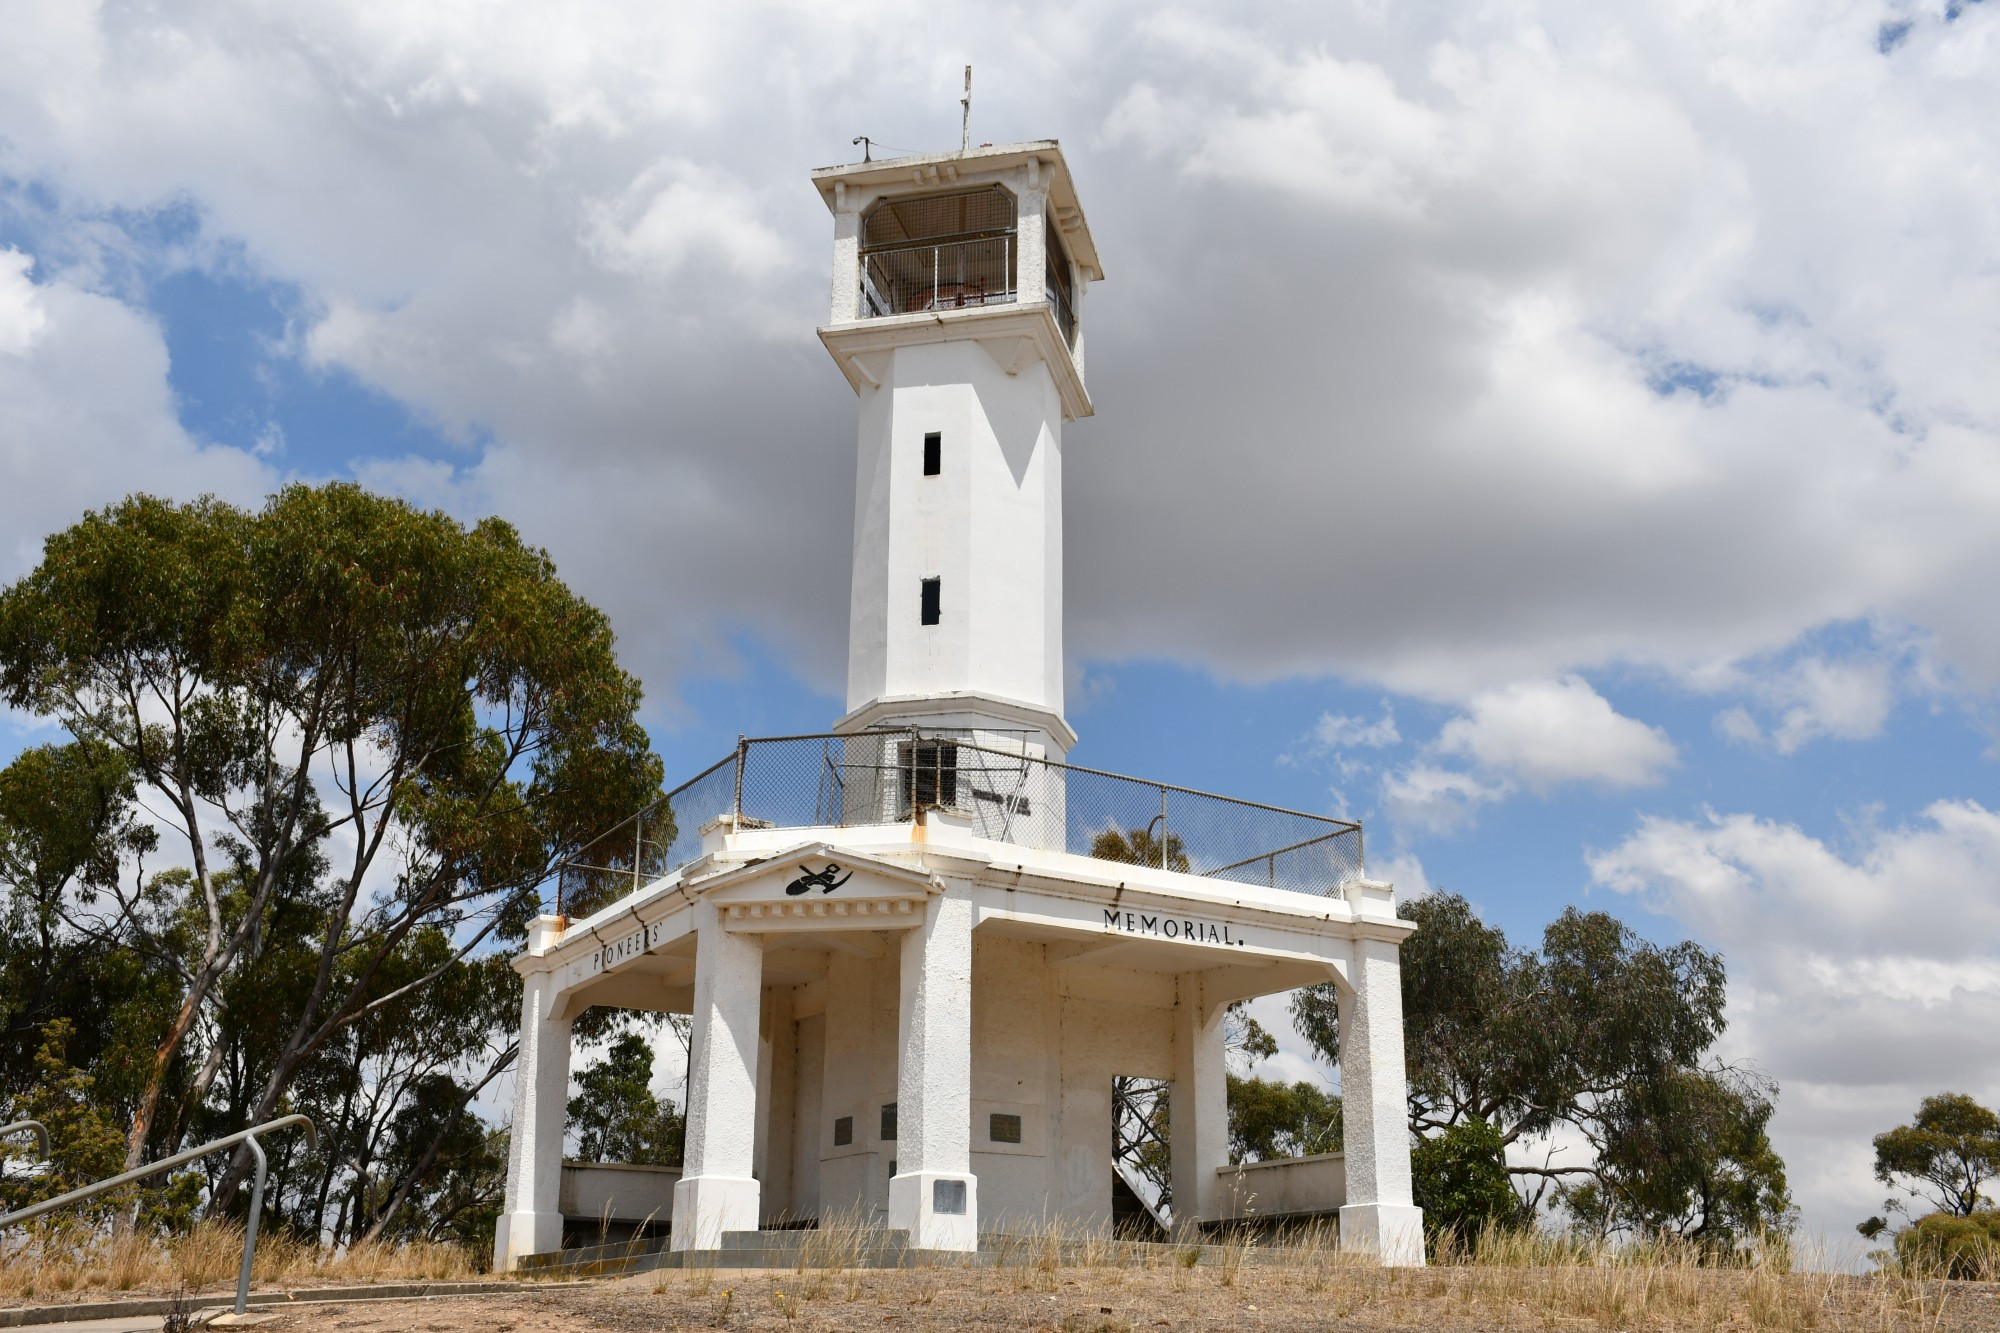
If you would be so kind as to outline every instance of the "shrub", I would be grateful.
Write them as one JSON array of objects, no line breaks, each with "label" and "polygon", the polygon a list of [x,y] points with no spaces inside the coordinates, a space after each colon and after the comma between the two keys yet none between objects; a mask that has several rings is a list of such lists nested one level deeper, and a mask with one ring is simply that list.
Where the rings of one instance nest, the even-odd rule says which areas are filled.
[{"label": "shrub", "polygon": [[2000,1279],[2000,1210],[1985,1210],[1962,1216],[1941,1212],[1926,1216],[1896,1236],[1896,1255],[1906,1268],[1921,1273],[1964,1279],[1987,1280]]},{"label": "shrub", "polygon": [[1414,1202],[1423,1209],[1426,1231],[1434,1239],[1446,1229],[1468,1243],[1491,1226],[1511,1226],[1521,1209],[1504,1162],[1504,1146],[1496,1128],[1476,1117],[1451,1126],[1441,1134],[1420,1140],[1412,1152]]}]

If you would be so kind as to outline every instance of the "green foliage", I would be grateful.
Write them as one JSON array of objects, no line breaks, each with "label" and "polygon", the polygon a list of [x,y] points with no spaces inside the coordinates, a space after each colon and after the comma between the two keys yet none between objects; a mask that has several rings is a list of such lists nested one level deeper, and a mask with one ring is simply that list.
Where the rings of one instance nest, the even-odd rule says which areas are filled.
[{"label": "green foliage", "polygon": [[568,1101],[569,1128],[577,1136],[579,1161],[612,1161],[638,1164],[679,1165],[682,1159],[684,1122],[672,1102],[651,1093],[653,1054],[650,1046],[639,1034],[628,1032],[617,1037],[602,1058],[577,1075],[578,1094]]},{"label": "green foliage", "polygon": [[66,906],[88,903],[117,882],[123,863],[153,849],[156,833],[136,818],[133,786],[122,759],[99,746],[54,745],[25,749],[0,774],[0,1093],[29,1086],[45,1023],[60,1015],[71,1021],[66,1046],[72,1059],[89,1066],[118,1036],[111,1000],[143,989],[146,960],[120,956],[116,941],[78,933],[65,921]]},{"label": "green foliage", "polygon": [[1625,1228],[1650,1236],[1673,1235],[1718,1251],[1733,1250],[1769,1230],[1788,1231],[1793,1212],[1783,1163],[1770,1144],[1767,1127],[1775,1108],[1768,1083],[1731,1071],[1678,1070],[1627,1086],[1609,1099],[1602,1117],[1607,1130],[1595,1178],[1562,1194],[1571,1214],[1600,1235]]},{"label": "green foliage", "polygon": [[[113,1175],[122,1168],[123,1144],[120,1132],[95,1103],[90,1075],[69,1064],[65,1049],[74,1029],[66,1018],[50,1020],[34,1060],[34,1083],[13,1105],[8,1119],[36,1119],[46,1127],[50,1140],[49,1167],[38,1175],[12,1176],[0,1182],[0,1200],[9,1211],[48,1199]],[[131,1189],[82,1205],[82,1215],[106,1220],[131,1199]],[[0,1146],[0,1152],[15,1153],[33,1140],[9,1140]]]},{"label": "green foliage", "polygon": [[[1569,1208],[1602,1232],[1743,1237],[1791,1222],[1782,1168],[1763,1132],[1774,1090],[1703,1063],[1724,1027],[1725,973],[1721,958],[1688,941],[1664,947],[1643,940],[1609,914],[1568,909],[1546,928],[1539,951],[1515,949],[1459,895],[1441,893],[1415,899],[1400,910],[1420,928],[1402,945],[1401,971],[1412,1132],[1426,1139],[1475,1120],[1489,1125],[1504,1146],[1567,1129],[1594,1149],[1595,1163],[1521,1167],[1510,1173],[1539,1183],[1524,1206],[1532,1210],[1560,1181]],[[1293,1012],[1301,1032],[1328,1060],[1339,1060],[1337,988],[1330,983],[1298,993]],[[1673,1118],[1688,1114],[1716,1137],[1704,1143],[1678,1133]]]},{"label": "green foliage", "polygon": [[1233,1164],[1335,1152],[1341,1149],[1343,1129],[1341,1097],[1305,1081],[1287,1084],[1229,1075],[1227,1079],[1230,1159]]},{"label": "green foliage", "polygon": [[1968,1214],[1941,1212],[1926,1216],[1896,1235],[1896,1258],[1905,1269],[1918,1275],[1989,1281],[2000,1280],[2000,1210],[1978,1210]]},{"label": "green foliage", "polygon": [[1983,1192],[1987,1183],[2000,1176],[2000,1116],[1965,1094],[1944,1092],[1923,1099],[1914,1122],[1874,1137],[1876,1179],[1903,1190],[1909,1197],[1926,1199],[1943,1213],[1968,1217],[1992,1201]]},{"label": "green foliage", "polygon": [[1490,1227],[1514,1224],[1523,1211],[1504,1160],[1505,1149],[1497,1130],[1477,1117],[1454,1124],[1440,1133],[1419,1139],[1412,1152],[1414,1203],[1423,1210],[1426,1232],[1434,1239],[1448,1229],[1462,1244],[1474,1241]]},{"label": "green foliage", "polygon": [[1102,831],[1093,840],[1089,854],[1094,858],[1129,864],[1161,868],[1185,874],[1191,868],[1182,839],[1169,831],[1163,845],[1151,825],[1142,829],[1123,831],[1114,828]]},{"label": "green foliage", "polygon": [[[447,1227],[481,1207],[497,1174],[492,1144],[466,1108],[511,1062],[518,981],[496,956],[539,908],[537,887],[560,858],[657,796],[661,768],[636,720],[639,684],[618,666],[607,620],[561,584],[549,559],[497,519],[472,525],[339,484],[288,487],[252,513],[209,498],[184,505],[136,495],[48,538],[38,567],[0,594],[0,696],[65,727],[74,743],[24,755],[0,779],[0,1021],[0,1093],[19,1097],[29,1080],[28,1035],[53,1015],[74,1020],[74,1048],[105,1114],[124,1120],[127,1162],[297,1108],[314,1115],[326,1140],[318,1154],[288,1141],[273,1156],[273,1199],[300,1228],[349,1240],[387,1228]],[[146,877],[141,859],[153,826],[132,819],[135,800],[155,815],[178,869]],[[215,1182],[215,1206],[230,1208],[249,1157],[238,1153]]]}]

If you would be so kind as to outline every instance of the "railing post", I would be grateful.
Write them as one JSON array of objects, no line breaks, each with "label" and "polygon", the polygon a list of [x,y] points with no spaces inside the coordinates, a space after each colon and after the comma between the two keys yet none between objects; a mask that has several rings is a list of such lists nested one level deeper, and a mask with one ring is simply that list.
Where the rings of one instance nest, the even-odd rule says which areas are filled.
[{"label": "railing post", "polygon": [[0,1127],[0,1138],[9,1137],[18,1133],[31,1130],[36,1134],[39,1144],[42,1160],[47,1161],[51,1154],[51,1144],[47,1129],[41,1122],[34,1120],[21,1120]]},{"label": "railing post", "polygon": [[732,832],[740,830],[742,819],[742,795],[748,744],[747,738],[739,734],[736,756],[732,813]]},{"label": "railing post", "polygon": [[1160,838],[1160,867],[1164,870],[1168,869],[1167,849],[1169,832],[1168,813],[1168,791],[1163,785],[1160,789],[1160,823],[1161,827]]},{"label": "railing post", "polygon": [[632,869],[633,886],[631,891],[636,895],[641,885],[640,871],[643,843],[644,810],[634,815],[635,834],[634,863]]},{"label": "railing post", "polygon": [[267,1158],[254,1136],[250,1134],[244,1141],[254,1155],[256,1167],[249,1214],[246,1220],[244,1249],[240,1268],[234,1312],[238,1317],[246,1313],[248,1291],[251,1280],[255,1246],[267,1172]]}]

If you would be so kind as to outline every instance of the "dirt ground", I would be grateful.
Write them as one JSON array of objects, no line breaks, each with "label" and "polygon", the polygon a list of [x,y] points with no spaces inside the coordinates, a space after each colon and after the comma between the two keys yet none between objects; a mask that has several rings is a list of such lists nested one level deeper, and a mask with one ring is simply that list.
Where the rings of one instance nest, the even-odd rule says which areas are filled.
[{"label": "dirt ground", "polygon": [[1341,1329],[1376,1330],[1607,1329],[2000,1330],[2000,1284],[1918,1283],[1836,1276],[1712,1273],[1434,1269],[1398,1273],[1261,1269],[1247,1265],[1233,1272],[1175,1268],[856,1271],[811,1272],[725,1271],[655,1274],[558,1290],[526,1287],[517,1295],[317,1306],[289,1310],[264,1327],[272,1333],[567,1333],[573,1330],[731,1329],[764,1331],[1033,1329],[1064,1333],[1149,1333],[1153,1330]]}]

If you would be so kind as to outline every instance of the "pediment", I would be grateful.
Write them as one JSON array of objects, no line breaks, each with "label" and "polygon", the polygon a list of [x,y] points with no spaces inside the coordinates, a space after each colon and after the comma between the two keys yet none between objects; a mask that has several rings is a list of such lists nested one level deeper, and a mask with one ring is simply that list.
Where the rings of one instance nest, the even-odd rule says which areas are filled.
[{"label": "pediment", "polygon": [[907,867],[818,842],[806,844],[719,876],[693,889],[716,906],[721,920],[732,930],[794,931],[803,929],[868,930],[907,928],[922,922],[928,900],[943,890],[932,876]]}]

